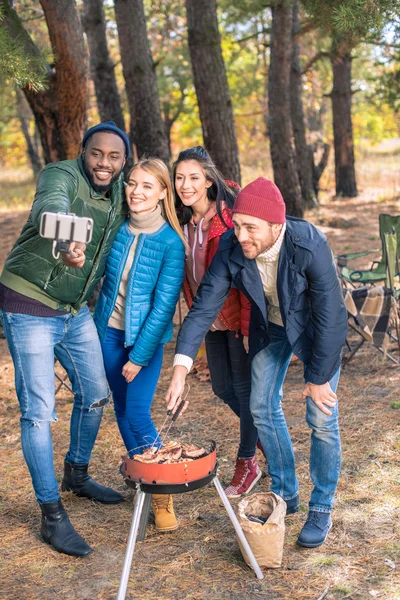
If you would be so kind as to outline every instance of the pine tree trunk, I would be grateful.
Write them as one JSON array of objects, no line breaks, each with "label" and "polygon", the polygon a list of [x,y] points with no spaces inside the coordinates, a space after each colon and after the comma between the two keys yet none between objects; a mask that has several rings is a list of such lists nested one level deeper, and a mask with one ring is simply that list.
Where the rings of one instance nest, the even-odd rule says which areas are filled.
[{"label": "pine tree trunk", "polygon": [[118,127],[125,131],[125,122],[121,108],[120,97],[118,90],[114,69],[114,65],[110,57],[108,49],[106,33],[106,24],[103,6],[103,0],[84,0],[83,5],[82,22],[87,36],[90,53],[90,61],[91,73],[95,88],[98,109],[101,121],[114,121]]},{"label": "pine tree trunk", "polygon": [[293,133],[291,118],[290,91],[290,81],[292,54],[292,38],[293,8],[289,6],[283,0],[278,4],[273,4],[272,13],[271,48],[268,84],[269,125],[270,147],[275,182],[282,194],[286,204],[288,214],[294,216],[301,217],[303,213],[295,153],[292,143]]},{"label": "pine tree trunk", "polygon": [[351,57],[350,53],[344,53],[336,52],[332,58],[333,78],[333,88],[331,96],[332,102],[333,125],[334,137],[335,169],[336,191],[336,196],[353,197],[358,195],[355,172],[355,161],[351,110],[352,102],[351,77]]},{"label": "pine tree trunk", "polygon": [[216,0],[186,0],[188,39],[195,88],[197,96],[205,146],[220,170],[225,177],[240,183],[241,179],[239,158],[232,107],[225,67],[222,55],[221,44],[216,11]]},{"label": "pine tree trunk", "polygon": [[28,107],[27,102],[23,93],[20,89],[16,89],[17,105],[17,112],[21,127],[27,146],[27,152],[35,180],[37,178],[43,167],[34,138],[31,137],[29,130],[27,112],[30,111]]},{"label": "pine tree trunk", "polygon": [[149,42],[147,36],[146,20],[142,0],[115,0],[114,4],[119,37],[121,58],[129,105],[131,121],[131,133],[139,157],[146,155],[156,156],[168,162],[170,158],[169,148],[161,115],[156,74],[154,68]]},{"label": "pine tree trunk", "polygon": [[80,154],[82,136],[87,124],[86,114],[88,97],[88,59],[84,42],[82,26],[75,3],[68,0],[40,0],[45,15],[52,47],[55,58],[55,73],[54,90],[57,101],[56,113],[58,130],[67,159],[75,158]]},{"label": "pine tree trunk", "polygon": [[295,37],[298,33],[300,29],[299,16],[299,2],[296,0],[293,10],[293,26],[292,59],[290,85],[291,117],[292,123],[299,180],[301,190],[302,202],[304,208],[311,208],[317,206],[316,197],[313,189],[311,164],[308,158],[308,154],[306,138],[306,133],[302,97],[302,73],[300,61],[300,46],[299,41]]},{"label": "pine tree trunk", "polygon": [[[69,0],[40,0],[44,11],[56,64],[52,67],[43,61],[47,76],[48,89],[37,93],[28,86],[23,90],[33,112],[40,134],[46,163],[67,159],[76,158],[80,151],[82,136],[86,123],[87,85],[87,60],[80,20],[75,4]],[[25,54],[40,58],[41,53],[25,29],[17,14],[6,0],[1,0],[0,5],[6,15],[2,22],[12,36],[23,44]]]}]

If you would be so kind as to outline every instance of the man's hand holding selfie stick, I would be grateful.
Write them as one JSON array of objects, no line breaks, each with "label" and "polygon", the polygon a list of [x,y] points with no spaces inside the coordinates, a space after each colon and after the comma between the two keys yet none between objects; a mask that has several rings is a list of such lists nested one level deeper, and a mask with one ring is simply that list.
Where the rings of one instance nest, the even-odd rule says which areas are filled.
[{"label": "man's hand holding selfie stick", "polygon": [[84,264],[86,259],[85,252],[86,248],[86,244],[78,242],[71,242],[67,250],[60,250],[60,257],[64,264],[68,267],[80,269],[82,268]]}]

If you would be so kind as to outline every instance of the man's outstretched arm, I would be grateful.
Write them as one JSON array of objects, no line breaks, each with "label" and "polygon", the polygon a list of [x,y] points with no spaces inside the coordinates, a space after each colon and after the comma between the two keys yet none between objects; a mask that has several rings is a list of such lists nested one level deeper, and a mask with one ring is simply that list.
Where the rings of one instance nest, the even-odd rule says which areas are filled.
[{"label": "man's outstretched arm", "polygon": [[[173,410],[177,401],[181,396],[184,388],[186,377],[198,352],[201,343],[209,329],[219,313],[231,288],[231,274],[223,259],[222,254],[218,251],[214,257],[203,279],[195,298],[191,309],[185,318],[178,335],[174,365],[174,374],[166,396],[168,410]],[[182,412],[186,409],[186,404]]]}]

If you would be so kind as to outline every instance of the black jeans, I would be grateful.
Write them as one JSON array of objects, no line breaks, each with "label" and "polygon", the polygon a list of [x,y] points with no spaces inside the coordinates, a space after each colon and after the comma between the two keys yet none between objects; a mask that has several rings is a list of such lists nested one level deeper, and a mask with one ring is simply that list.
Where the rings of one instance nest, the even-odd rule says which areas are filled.
[{"label": "black jeans", "polygon": [[240,443],[238,451],[238,458],[250,458],[255,455],[258,438],[258,434],[249,408],[251,387],[251,367],[243,345],[243,336],[233,331],[215,331],[207,333],[205,340],[207,357],[213,392],[227,404],[240,419]]}]

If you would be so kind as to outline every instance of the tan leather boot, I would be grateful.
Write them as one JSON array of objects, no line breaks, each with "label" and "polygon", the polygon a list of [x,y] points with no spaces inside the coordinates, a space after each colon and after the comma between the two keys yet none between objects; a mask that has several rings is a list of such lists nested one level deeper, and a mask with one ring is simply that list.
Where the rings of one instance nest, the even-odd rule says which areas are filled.
[{"label": "tan leather boot", "polygon": [[178,528],[178,524],[174,513],[172,495],[162,494],[154,494],[152,497],[152,508],[154,513],[156,530],[159,532],[166,532],[174,530]]}]

